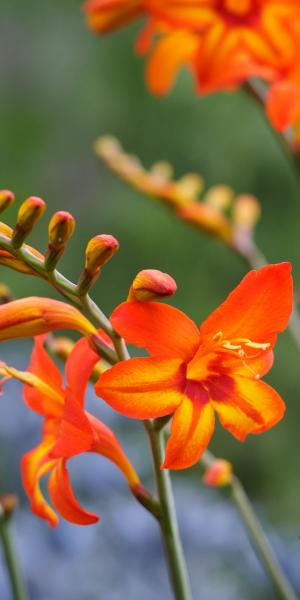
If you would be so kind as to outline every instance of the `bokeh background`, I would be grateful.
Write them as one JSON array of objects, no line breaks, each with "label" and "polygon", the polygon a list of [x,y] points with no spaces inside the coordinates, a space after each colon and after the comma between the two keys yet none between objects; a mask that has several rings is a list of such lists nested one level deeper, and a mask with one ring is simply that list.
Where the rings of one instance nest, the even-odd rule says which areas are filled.
[{"label": "bokeh background", "polygon": [[[59,4],[48,0],[2,0],[0,7],[0,187],[12,189],[20,202],[29,195],[41,195],[48,203],[48,216],[57,209],[71,210],[77,220],[77,231],[60,266],[75,281],[83,264],[84,247],[90,237],[101,232],[114,234],[122,247],[95,287],[94,296],[108,314],[125,296],[133,277],[142,268],[157,268],[170,273],[179,285],[173,302],[199,323],[234,287],[246,272],[243,263],[220,243],[186,227],[162,207],[132,191],[108,172],[95,156],[92,147],[96,136],[109,133],[119,137],[127,151],[138,155],[147,166],[160,159],[172,162],[179,177],[190,170],[201,173],[208,185],[226,183],[239,192],[251,192],[259,197],[264,215],[257,231],[257,241],[270,261],[292,260],[297,288],[299,281],[299,235],[300,201],[299,181],[257,106],[242,92],[216,95],[204,99],[194,96],[191,78],[183,72],[171,94],[164,99],[151,97],[144,84],[144,60],[135,57],[132,49],[137,25],[101,40],[90,33],[85,26],[79,0],[60,0]],[[19,458],[38,441],[40,421],[23,407],[20,386],[10,383],[0,403],[0,491],[20,493],[21,505],[14,523],[15,540],[31,600],[140,599],[171,599],[156,525],[130,497],[119,474],[104,460],[87,456],[73,460],[72,477],[78,496],[102,516],[99,526],[82,528],[63,523],[54,532],[31,515],[20,485]],[[276,364],[266,379],[279,390],[287,404],[287,416],[274,430],[240,444],[218,426],[210,449],[234,463],[264,523],[282,565],[300,591],[299,550],[299,425],[300,415],[299,352],[288,333],[284,333],[276,348]],[[276,597],[256,559],[230,500],[202,487],[200,467],[174,476],[177,505],[195,598],[239,600],[266,600]],[[151,486],[151,467],[141,424],[122,419],[93,398],[92,389],[88,401],[95,412],[115,428],[146,482]],[[54,295],[41,283],[1,268],[0,280],[10,286],[16,298],[29,294]],[[1,345],[1,357],[22,368],[27,364],[31,346],[27,341]],[[30,238],[41,250],[45,247],[47,224],[46,217]],[[0,565],[0,598],[6,600],[10,598],[5,571]],[[13,225],[17,207],[6,216]]]}]

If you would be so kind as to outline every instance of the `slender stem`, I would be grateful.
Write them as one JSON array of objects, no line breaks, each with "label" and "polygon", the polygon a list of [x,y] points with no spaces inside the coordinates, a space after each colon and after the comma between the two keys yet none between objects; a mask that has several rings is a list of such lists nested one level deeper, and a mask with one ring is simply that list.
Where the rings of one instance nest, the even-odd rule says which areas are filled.
[{"label": "slender stem", "polygon": [[4,556],[11,586],[13,600],[26,600],[27,596],[20,571],[15,552],[14,551],[11,537],[10,526],[10,520],[3,512],[0,516],[0,536],[2,544]]},{"label": "slender stem", "polygon": [[184,555],[180,538],[174,501],[169,470],[160,468],[164,458],[164,442],[163,431],[161,428],[157,429],[154,422],[147,421],[145,425],[149,438],[151,448],[158,494],[161,506],[161,516],[159,520],[166,558],[168,565],[170,578],[176,600],[191,600],[191,594],[189,580]]},{"label": "slender stem", "polygon": [[258,554],[278,593],[282,600],[297,600],[297,597],[290,584],[277,561],[272,549],[256,516],[244,489],[238,478],[234,476],[230,487],[232,497],[242,517],[249,534]]},{"label": "slender stem", "polygon": [[[231,481],[225,489],[230,489],[231,496],[239,511],[254,547],[256,553],[264,566],[267,573],[270,577],[279,596],[283,600],[298,600],[296,595],[280,566],[277,560],[261,526],[252,507],[245,490],[240,480],[234,474]],[[216,459],[211,452],[207,451],[202,455],[201,462],[205,469],[209,468],[215,463]]]},{"label": "slender stem", "polygon": [[[297,176],[299,176],[299,151],[295,145],[294,141],[295,137],[292,129],[282,132],[277,132],[267,118],[266,122],[270,131],[280,148],[290,167],[297,171]],[[254,98],[258,106],[263,109],[265,115],[265,110],[267,91],[265,85],[260,81],[253,78],[246,82],[243,87],[247,94]]]}]

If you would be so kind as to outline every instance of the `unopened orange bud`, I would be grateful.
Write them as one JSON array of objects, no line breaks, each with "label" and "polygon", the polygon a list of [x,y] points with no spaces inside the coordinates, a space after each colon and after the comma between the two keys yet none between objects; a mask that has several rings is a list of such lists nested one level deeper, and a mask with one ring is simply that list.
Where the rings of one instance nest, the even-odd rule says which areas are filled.
[{"label": "unopened orange bud", "polygon": [[32,297],[22,299],[13,301],[7,304],[0,306],[0,341],[26,337],[31,337],[59,329],[73,329],[78,331],[89,338],[97,334],[96,328],[74,307],[66,303],[48,298]]},{"label": "unopened orange bud", "polygon": [[177,290],[177,286],[175,280],[169,275],[160,271],[152,269],[144,270],[138,273],[133,282],[129,291],[128,301],[138,301],[143,302],[172,296]]},{"label": "unopened orange bud", "polygon": [[49,243],[45,258],[45,268],[49,271],[53,270],[65,250],[65,246],[72,236],[74,232],[76,223],[74,217],[69,212],[63,211],[59,211],[54,214],[50,221],[48,228],[48,235]]},{"label": "unopened orange bud", "polygon": [[56,249],[57,249],[66,244],[72,236],[74,232],[76,223],[74,218],[69,212],[65,211],[57,211],[53,216],[50,221],[48,230],[49,238],[49,244]]},{"label": "unopened orange bud", "polygon": [[18,498],[16,495],[12,494],[6,494],[0,497],[0,517],[1,517],[6,520],[10,518],[17,507],[19,503]]},{"label": "unopened orange bud", "polygon": [[103,158],[109,161],[113,160],[119,157],[122,153],[122,149],[121,145],[117,139],[112,136],[102,136],[96,140],[94,148],[97,154],[98,154]]},{"label": "unopened orange bud", "polygon": [[15,200],[15,196],[14,195],[11,191],[7,190],[0,190],[0,214],[3,212],[13,204]]},{"label": "unopened orange bud", "polygon": [[119,243],[112,235],[106,234],[102,234],[96,236],[90,240],[86,248],[85,256],[86,256],[85,268],[79,279],[77,291],[81,295],[86,294],[91,286],[99,276],[101,271],[101,267],[107,263],[119,249]]},{"label": "unopened orange bud", "polygon": [[90,272],[92,272],[99,268],[108,262],[119,249],[119,244],[117,240],[112,235],[102,234],[96,236],[90,240],[86,248],[86,263],[85,268]]},{"label": "unopened orange bud", "polygon": [[234,222],[236,227],[245,229],[249,230],[253,230],[259,220],[261,214],[261,210],[260,205],[258,199],[254,196],[250,194],[244,194],[239,196],[236,200],[234,205],[233,216]]},{"label": "unopened orange bud", "polygon": [[211,467],[209,467],[205,474],[203,478],[204,483],[208,486],[217,487],[225,487],[231,483],[233,474],[232,467],[231,463],[222,459],[218,459],[220,460],[215,460]]},{"label": "unopened orange bud", "polygon": [[191,201],[196,200],[203,189],[204,185],[203,179],[197,174],[191,173],[182,177],[176,184],[176,197],[183,202]]},{"label": "unopened orange bud", "polygon": [[217,185],[219,186],[214,186],[208,190],[204,197],[204,201],[219,210],[222,211],[226,210],[230,206],[232,202],[234,197],[234,193],[232,189],[228,186],[224,185]]},{"label": "unopened orange bud", "polygon": [[151,169],[149,173],[151,177],[159,183],[163,183],[170,180],[172,178],[173,172],[173,168],[171,164],[165,161],[161,161],[152,165]]},{"label": "unopened orange bud", "polygon": [[[13,298],[10,290],[5,284],[1,283],[0,284],[0,304],[5,304],[11,301],[12,301]],[[1,261],[0,263],[1,265]]]},{"label": "unopened orange bud", "polygon": [[32,196],[23,202],[19,210],[17,219],[17,223],[14,232],[12,240],[13,245],[16,249],[20,247],[27,236],[31,231],[35,224],[42,216],[46,208],[46,204],[41,198]]}]

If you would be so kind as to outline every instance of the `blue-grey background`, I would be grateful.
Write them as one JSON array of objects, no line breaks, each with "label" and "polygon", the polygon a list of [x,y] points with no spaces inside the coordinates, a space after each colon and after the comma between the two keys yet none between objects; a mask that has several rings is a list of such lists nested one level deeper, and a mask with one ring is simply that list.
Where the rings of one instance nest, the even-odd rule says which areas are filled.
[{"label": "blue-grey background", "polygon": [[[158,268],[175,276],[179,290],[173,302],[199,322],[227,295],[245,273],[244,265],[217,241],[193,231],[159,206],[142,197],[114,178],[93,154],[92,145],[97,135],[109,133],[118,136],[127,150],[140,156],[147,166],[160,159],[171,161],[178,177],[188,171],[199,171],[208,184],[230,183],[237,192],[252,192],[260,198],[264,214],[257,233],[257,241],[271,262],[292,260],[297,287],[299,280],[299,234],[300,200],[299,181],[256,105],[243,92],[200,99],[194,95],[190,78],[183,73],[171,95],[160,100],[150,95],[144,83],[144,62],[134,56],[132,48],[138,25],[100,40],[86,29],[78,0],[42,1],[1,0],[0,13],[0,187],[12,189],[20,202],[30,194],[42,196],[48,203],[48,217],[57,209],[71,210],[77,220],[77,231],[62,262],[62,271],[75,280],[82,266],[84,245],[96,233],[113,233],[121,242],[121,249],[93,290],[96,299],[108,314],[125,296],[133,276],[142,268]],[[54,532],[30,514],[20,486],[19,458],[39,440],[40,419],[23,407],[20,387],[10,383],[0,403],[0,491],[21,493],[21,506],[14,523],[15,540],[32,600],[119,598],[126,596],[132,600],[170,597],[158,532],[150,517],[132,500],[121,477],[108,462],[88,455],[72,461],[72,479],[79,498],[102,515],[99,526],[80,528],[64,523]],[[287,404],[287,416],[274,430],[240,444],[218,426],[211,447],[217,455],[232,460],[269,532],[283,566],[300,590],[299,571],[300,550],[297,536],[300,531],[299,504],[299,354],[288,333],[282,334],[277,346],[275,367],[266,379],[279,390]],[[174,475],[176,498],[195,598],[236,600],[267,599],[276,597],[256,560],[233,508],[218,492],[203,489],[199,467]],[[149,459],[141,425],[119,417],[91,397],[94,412],[115,428],[145,481],[151,486]],[[32,294],[48,295],[53,293],[38,281],[1,269],[0,280],[8,284],[16,297]],[[1,357],[24,368],[29,359],[30,343],[1,345]],[[46,216],[31,237],[31,242],[43,250],[48,221]],[[9,600],[5,571],[0,570],[0,598]],[[17,207],[4,216],[12,225]]]}]

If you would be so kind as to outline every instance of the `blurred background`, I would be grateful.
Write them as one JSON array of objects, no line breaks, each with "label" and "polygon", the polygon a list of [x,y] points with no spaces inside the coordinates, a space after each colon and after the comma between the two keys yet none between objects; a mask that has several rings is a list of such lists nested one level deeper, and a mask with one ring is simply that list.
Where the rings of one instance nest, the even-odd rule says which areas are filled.
[{"label": "blurred background", "polygon": [[[219,94],[204,99],[194,96],[191,78],[183,72],[171,94],[163,99],[150,96],[144,84],[144,61],[134,56],[133,45],[138,25],[105,38],[96,38],[86,29],[79,0],[39,1],[2,0],[0,8],[0,187],[14,190],[19,203],[29,195],[39,195],[48,202],[48,217],[59,208],[72,212],[77,220],[77,231],[60,266],[66,275],[75,281],[82,266],[85,243],[97,233],[111,233],[119,239],[122,248],[94,288],[94,297],[107,314],[124,298],[135,274],[142,268],[157,268],[171,274],[179,285],[173,303],[199,322],[221,302],[246,272],[241,260],[215,240],[190,229],[161,206],[137,194],[109,173],[93,153],[93,142],[98,135],[113,134],[119,138],[127,151],[138,155],[146,166],[160,159],[173,163],[178,177],[189,171],[200,172],[208,185],[229,184],[238,192],[250,192],[260,197],[263,213],[256,240],[270,261],[292,260],[296,287],[299,283],[299,235],[300,201],[299,181],[257,106],[245,93]],[[75,490],[86,505],[102,514],[98,526],[82,528],[63,523],[54,532],[30,513],[20,485],[19,460],[39,439],[40,419],[23,408],[20,385],[9,384],[1,401],[0,440],[0,493],[17,492],[22,501],[14,523],[14,535],[31,600],[94,600],[99,599],[171,599],[156,523],[130,498],[123,480],[109,463],[89,456],[74,459],[71,469]],[[281,336],[277,346],[275,366],[266,379],[280,392],[287,404],[287,416],[274,430],[240,444],[218,426],[211,446],[212,452],[233,462],[265,526],[284,569],[300,592],[299,550],[299,425],[300,415],[299,352],[287,332]],[[195,598],[239,600],[267,600],[276,597],[258,563],[233,506],[217,492],[202,487],[200,467],[174,475],[177,504]],[[94,399],[91,390],[89,402],[93,411],[115,429],[144,480],[151,486],[151,466],[141,425],[122,418]],[[15,297],[54,294],[44,284],[1,268],[0,280],[10,286]],[[27,342],[1,344],[1,357],[20,368],[27,366],[31,345]],[[30,239],[41,251],[45,246],[47,221],[45,217]],[[5,572],[0,564],[0,600],[10,600]],[[13,225],[18,203],[4,218]]]}]

